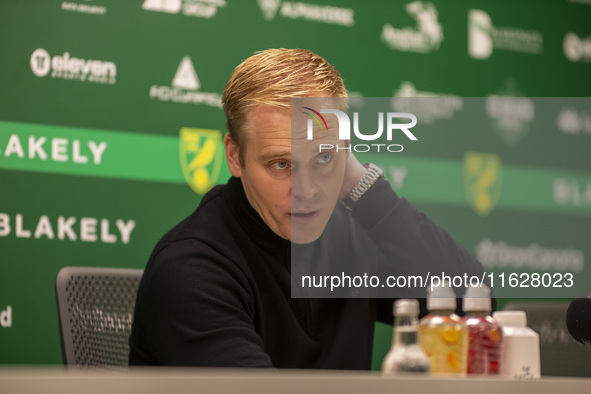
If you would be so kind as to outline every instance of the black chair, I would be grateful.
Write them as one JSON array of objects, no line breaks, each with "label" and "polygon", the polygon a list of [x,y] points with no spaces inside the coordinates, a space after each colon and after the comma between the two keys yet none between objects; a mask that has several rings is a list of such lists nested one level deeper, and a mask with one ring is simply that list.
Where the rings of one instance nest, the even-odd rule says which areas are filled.
[{"label": "black chair", "polygon": [[64,365],[86,368],[116,368],[128,366],[129,348],[128,340],[130,335],[137,290],[143,271],[138,269],[99,268],[93,267],[64,267],[59,272],[56,279],[56,293],[62,350]]},{"label": "black chair", "polygon": [[591,377],[591,347],[580,344],[571,337],[566,326],[566,312],[570,303],[566,301],[522,301],[508,303],[503,310],[518,310],[525,311],[527,316],[527,325],[540,335],[541,375],[546,376]]}]

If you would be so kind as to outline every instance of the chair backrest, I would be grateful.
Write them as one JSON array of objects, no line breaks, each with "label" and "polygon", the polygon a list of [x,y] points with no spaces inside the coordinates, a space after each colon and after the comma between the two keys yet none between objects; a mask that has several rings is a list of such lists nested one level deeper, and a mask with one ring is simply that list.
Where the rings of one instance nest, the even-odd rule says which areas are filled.
[{"label": "chair backrest", "polygon": [[64,365],[82,367],[104,368],[123,367],[128,366],[129,348],[129,339],[137,290],[143,271],[138,269],[101,268],[91,267],[64,267],[59,272],[56,279],[56,293],[62,350]]},{"label": "chair backrest", "polygon": [[508,303],[503,309],[508,310],[518,310],[525,311],[527,316],[527,325],[540,335],[540,347],[541,369],[542,376],[591,377],[591,347],[582,345],[574,340],[569,333],[566,324],[566,313],[569,305],[567,301],[522,301]]}]

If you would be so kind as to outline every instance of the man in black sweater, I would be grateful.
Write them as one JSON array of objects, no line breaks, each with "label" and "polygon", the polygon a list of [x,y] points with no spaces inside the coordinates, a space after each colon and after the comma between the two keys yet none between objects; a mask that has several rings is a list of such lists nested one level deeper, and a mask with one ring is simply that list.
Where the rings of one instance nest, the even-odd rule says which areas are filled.
[{"label": "man in black sweater", "polygon": [[[358,261],[363,260],[361,267],[377,274],[401,275],[427,271],[435,267],[449,275],[482,275],[482,267],[462,246],[404,199],[397,196],[375,165],[362,166],[349,151],[318,150],[318,142],[339,145],[337,133],[318,134],[320,139],[311,141],[292,128],[290,106],[291,97],[347,97],[340,74],[322,58],[306,50],[274,49],[256,54],[237,67],[225,88],[222,99],[229,129],[224,140],[228,165],[233,176],[226,185],[217,186],[204,196],[197,210],[163,237],[154,250],[146,267],[138,292],[130,345],[130,365],[149,365],[353,369],[370,369],[375,320],[392,323],[392,298],[381,298],[369,289],[347,288],[336,298],[311,298],[293,271],[317,272],[325,264],[343,263],[341,270],[359,269]],[[291,297],[294,289],[300,291],[299,297]]]}]

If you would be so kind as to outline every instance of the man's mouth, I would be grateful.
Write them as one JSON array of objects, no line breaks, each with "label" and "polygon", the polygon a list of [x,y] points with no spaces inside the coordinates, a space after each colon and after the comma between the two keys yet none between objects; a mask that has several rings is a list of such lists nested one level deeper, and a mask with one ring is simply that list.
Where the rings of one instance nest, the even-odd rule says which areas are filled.
[{"label": "man's mouth", "polygon": [[292,221],[300,223],[307,223],[313,220],[317,217],[319,211],[305,211],[303,212],[292,212],[289,214]]}]

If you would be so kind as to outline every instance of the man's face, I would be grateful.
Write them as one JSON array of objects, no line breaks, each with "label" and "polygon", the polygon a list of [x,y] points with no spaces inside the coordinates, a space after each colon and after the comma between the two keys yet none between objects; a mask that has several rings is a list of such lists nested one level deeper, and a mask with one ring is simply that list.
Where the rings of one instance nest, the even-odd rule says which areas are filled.
[{"label": "man's face", "polygon": [[244,166],[240,167],[231,156],[238,154],[236,149],[232,149],[231,142],[226,141],[228,164],[233,175],[241,177],[246,195],[250,203],[273,232],[283,238],[299,244],[312,242],[320,237],[333,211],[341,188],[346,162],[346,152],[327,151],[319,152],[319,143],[338,145],[337,133],[325,133],[311,141],[306,139],[306,130],[296,130],[292,133],[290,110],[258,105],[251,110],[244,129],[246,136],[246,147],[243,159]]}]

